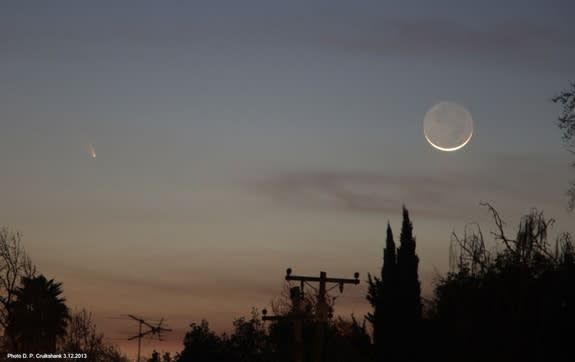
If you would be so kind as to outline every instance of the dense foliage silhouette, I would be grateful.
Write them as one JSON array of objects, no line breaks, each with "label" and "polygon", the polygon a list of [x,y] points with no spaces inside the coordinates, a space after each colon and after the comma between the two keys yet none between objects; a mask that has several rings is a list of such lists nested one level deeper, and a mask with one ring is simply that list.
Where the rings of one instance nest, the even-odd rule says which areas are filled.
[{"label": "dense foliage silhouette", "polygon": [[11,347],[12,351],[27,353],[53,353],[56,349],[57,338],[65,336],[69,318],[69,312],[62,295],[61,283],[57,283],[52,279],[48,280],[42,274],[37,277],[31,278],[26,277],[22,279],[22,286],[15,291],[16,301],[11,305],[10,318],[6,331],[13,343]]},{"label": "dense foliage silhouette", "polygon": [[[559,234],[553,241],[549,236],[554,221],[544,217],[543,212],[534,209],[521,218],[514,237],[510,237],[504,222],[496,210],[489,204],[484,204],[492,215],[495,231],[492,249],[487,248],[480,225],[472,228],[461,237],[453,233],[452,267],[449,273],[439,278],[436,284],[432,301],[423,312],[418,270],[419,262],[413,228],[408,210],[404,207],[399,247],[395,245],[392,229],[388,223],[381,275],[376,277],[368,276],[368,291],[366,296],[373,309],[361,324],[354,318],[333,317],[336,297],[328,297],[330,316],[320,341],[317,337],[317,298],[312,290],[300,294],[299,288],[286,284],[285,292],[273,305],[275,317],[269,322],[264,322],[259,312],[254,309],[250,316],[235,319],[231,334],[218,334],[211,330],[206,320],[191,325],[183,340],[183,350],[175,355],[154,352],[148,361],[177,362],[227,361],[232,362],[317,362],[317,343],[323,343],[321,360],[332,362],[420,361],[436,359],[444,361],[525,361],[558,360],[564,356],[572,356],[570,345],[575,324],[575,249],[570,233]],[[90,354],[89,361],[126,362],[126,358],[117,348],[104,342],[87,311],[70,314],[63,297],[62,285],[35,272],[25,277],[29,258],[17,271],[21,278],[14,288],[4,292],[4,300],[11,300],[7,307],[2,303],[3,313],[8,317],[2,346],[3,352],[49,353],[57,348],[76,349]],[[25,255],[18,243],[11,243],[13,254]],[[372,339],[366,325],[366,321],[372,325]],[[0,264],[11,259],[0,256]],[[295,336],[300,336],[303,343],[297,344]]]},{"label": "dense foliage silhouette", "polygon": [[402,227],[400,237],[400,248],[396,250],[391,227],[388,222],[386,242],[380,278],[368,276],[368,292],[366,298],[373,307],[373,311],[367,315],[367,319],[372,325],[375,354],[378,360],[396,361],[416,358],[413,348],[409,348],[409,344],[413,344],[419,328],[422,308],[418,275],[419,258],[416,254],[416,242],[413,233],[413,226],[407,209],[404,205]]},{"label": "dense foliage silhouette", "polygon": [[[509,237],[504,233],[503,223],[494,209],[488,205],[493,215],[498,231],[494,233],[497,247],[493,252],[477,253],[477,242],[474,249],[466,246],[465,240],[460,240],[462,246],[460,262],[456,269],[440,280],[435,290],[435,303],[432,317],[435,323],[436,336],[440,335],[443,342],[436,347],[435,353],[447,360],[488,361],[527,361],[558,360],[562,356],[573,356],[569,346],[572,340],[575,321],[575,254],[570,234],[561,234],[552,245],[547,239],[548,230],[553,221],[544,218],[543,213],[534,209],[521,219],[515,239]],[[482,238],[482,233],[469,236]],[[478,264],[479,268],[472,268],[470,264]]]},{"label": "dense foliage silhouette", "polygon": [[128,362],[127,357],[114,345],[104,342],[104,335],[97,332],[91,314],[85,310],[75,313],[70,313],[63,294],[62,284],[37,273],[34,265],[26,252],[21,241],[21,234],[0,226],[0,326],[2,330],[2,337],[0,341],[0,361],[8,360],[7,353],[59,353],[63,351],[87,353],[87,357],[81,360],[89,362]]},{"label": "dense foliage silhouette", "polygon": [[[254,310],[250,318],[241,317],[234,321],[234,332],[229,336],[225,334],[219,335],[210,330],[208,322],[204,320],[199,324],[192,324],[184,339],[184,350],[174,359],[179,362],[198,361],[220,361],[240,362],[249,361],[274,362],[293,361],[293,324],[291,320],[287,319],[276,321],[265,327],[258,312]],[[329,322],[325,339],[326,352],[323,360],[336,362],[371,361],[371,345],[370,338],[364,325],[360,325],[354,318],[347,320],[336,318]],[[307,320],[303,325],[303,335],[304,339],[303,352],[304,361],[312,361],[314,356],[315,330],[315,321]]]}]

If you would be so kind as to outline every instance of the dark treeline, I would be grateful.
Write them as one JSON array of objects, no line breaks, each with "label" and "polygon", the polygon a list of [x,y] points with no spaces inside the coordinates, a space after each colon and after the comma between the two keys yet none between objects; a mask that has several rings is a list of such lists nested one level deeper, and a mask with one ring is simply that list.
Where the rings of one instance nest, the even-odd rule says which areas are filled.
[{"label": "dark treeline", "polygon": [[[209,329],[208,322],[204,320],[197,324],[192,324],[191,329],[184,338],[184,349],[174,357],[172,361],[226,361],[235,362],[246,361],[261,362],[268,361],[289,362],[294,361],[295,352],[293,333],[293,324],[289,321],[281,321],[273,323],[266,327],[262,321],[259,313],[254,310],[250,318],[241,318],[234,321],[234,331],[229,335],[218,335]],[[370,339],[365,327],[354,320],[346,321],[340,318],[335,318],[329,322],[325,339],[325,360],[332,361],[369,361],[369,353],[371,346]],[[304,342],[302,350],[303,361],[313,361],[315,349],[315,325],[313,320],[303,323],[303,334]],[[152,361],[164,361],[159,354],[149,360]]]},{"label": "dark treeline", "polygon": [[448,356],[449,360],[463,359],[470,361],[532,361],[555,360],[574,355],[570,346],[574,336],[575,318],[575,253],[571,236],[566,233],[559,235],[553,243],[548,240],[548,231],[554,220],[546,220],[541,212],[535,209],[521,218],[515,238],[508,236],[504,229],[504,223],[495,209],[486,204],[492,214],[497,231],[493,233],[498,248],[490,253],[486,248],[480,227],[462,238],[454,237],[458,249],[454,257],[454,270],[439,281],[435,289],[435,296],[429,319],[434,333],[431,340],[437,355]]},{"label": "dark treeline", "polygon": [[[535,209],[521,218],[515,237],[511,237],[505,233],[504,223],[495,209],[488,204],[484,204],[492,214],[496,230],[493,234],[495,243],[494,249],[488,250],[480,227],[468,228],[463,238],[453,234],[452,265],[451,271],[437,281],[433,297],[427,304],[423,314],[416,273],[417,258],[411,248],[415,246],[415,239],[411,240],[411,224],[405,209],[399,249],[396,254],[392,233],[389,225],[381,278],[369,279],[370,286],[368,299],[374,307],[374,312],[367,316],[373,325],[374,348],[377,361],[414,361],[434,359],[446,361],[526,361],[559,360],[560,356],[571,355],[570,342],[574,336],[575,318],[575,253],[571,236],[565,232],[552,242],[548,240],[548,232],[553,222],[544,218],[543,213]],[[404,248],[409,251],[402,260],[401,254]]]},{"label": "dark treeline", "polygon": [[[319,335],[318,298],[314,291],[304,293],[287,284],[284,292],[272,305],[275,320],[264,321],[260,312],[254,309],[250,316],[235,319],[231,334],[218,334],[211,330],[206,319],[192,324],[183,341],[183,349],[174,355],[156,352],[143,360],[155,362],[202,362],[206,361],[253,362],[320,362],[425,361],[435,359],[446,361],[526,361],[559,360],[561,356],[572,356],[571,345],[575,324],[575,249],[570,234],[564,232],[552,241],[547,237],[553,222],[535,209],[522,217],[513,237],[509,236],[497,211],[488,204],[484,204],[493,217],[494,229],[494,247],[487,249],[480,225],[469,225],[462,237],[453,233],[449,273],[437,279],[433,296],[423,302],[418,274],[419,261],[412,222],[407,209],[403,208],[403,220],[397,246],[391,227],[388,223],[380,276],[368,276],[368,290],[366,298],[373,308],[360,322],[353,315],[348,319],[333,316],[336,298],[327,296],[331,316]],[[72,312],[67,308],[61,284],[38,273],[20,244],[20,236],[4,228],[0,230],[0,301],[2,305],[0,319],[3,331],[1,359],[8,353],[48,353],[62,350],[86,352],[89,361],[128,361],[118,348],[104,342],[103,334],[97,332],[90,313],[86,311]]]},{"label": "dark treeline", "polygon": [[66,304],[66,300],[63,296],[62,284],[39,273],[23,247],[20,234],[2,226],[0,232],[0,325],[2,333],[0,340],[0,360],[15,360],[8,358],[8,354],[44,354],[66,352],[84,352],[89,357],[81,360],[92,362],[127,362],[128,358],[121,353],[117,346],[105,342],[103,333],[98,333],[91,313],[85,310],[71,311]]},{"label": "dark treeline", "polygon": [[418,276],[418,259],[412,223],[407,209],[403,208],[403,218],[398,247],[395,243],[392,229],[388,223],[381,275],[376,277],[368,276],[368,293],[366,297],[373,309],[360,324],[353,316],[348,320],[333,318],[328,322],[327,332],[322,340],[317,339],[313,295],[301,296],[305,315],[302,324],[304,342],[299,355],[294,338],[295,321],[292,314],[294,299],[283,298],[284,307],[274,310],[287,318],[265,325],[255,309],[251,317],[235,320],[232,335],[218,335],[210,330],[207,321],[192,325],[184,340],[184,350],[174,357],[155,354],[150,361],[241,361],[314,362],[318,360],[314,352],[317,343],[322,343],[324,353],[319,361],[348,362],[379,361],[526,361],[559,360],[561,356],[573,356],[570,343],[575,335],[575,251],[570,234],[561,234],[553,241],[547,239],[553,221],[535,209],[522,217],[513,238],[506,234],[503,221],[496,210],[484,203],[493,217],[495,228],[493,249],[487,249],[480,225],[469,225],[463,237],[453,234],[450,273],[437,279],[433,297],[423,304]]}]

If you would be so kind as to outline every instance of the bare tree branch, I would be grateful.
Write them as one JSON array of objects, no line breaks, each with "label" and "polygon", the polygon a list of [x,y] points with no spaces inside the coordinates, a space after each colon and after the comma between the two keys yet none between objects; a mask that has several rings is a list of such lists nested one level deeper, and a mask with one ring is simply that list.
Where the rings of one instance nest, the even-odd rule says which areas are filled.
[{"label": "bare tree branch", "polygon": [[504,244],[509,252],[515,253],[515,250],[513,246],[516,242],[515,240],[508,239],[505,234],[504,229],[505,224],[502,220],[497,211],[492,205],[486,202],[480,202],[480,205],[488,207],[489,211],[492,215],[495,223],[500,233],[492,232],[492,234],[497,240],[501,240]]},{"label": "bare tree branch", "polygon": [[11,305],[14,300],[14,293],[22,277],[32,277],[36,275],[36,270],[25,250],[21,242],[21,234],[13,231],[5,227],[0,227],[0,327],[6,328]]},{"label": "bare tree branch", "polygon": [[[569,151],[575,154],[575,82],[571,82],[570,89],[564,90],[558,95],[552,99],[552,102],[561,105],[562,110],[557,120],[558,127],[563,131],[563,139],[571,149]],[[568,209],[571,211],[575,210],[575,181],[572,181],[567,192],[568,200]],[[573,165],[575,168],[575,163]]]},{"label": "bare tree branch", "polygon": [[[463,238],[458,237],[454,231],[452,234],[452,244],[454,240],[460,249],[459,256],[459,262],[456,268],[460,270],[466,269],[468,270],[473,274],[485,271],[489,265],[489,255],[485,248],[483,233],[482,233],[480,225],[476,223],[466,224]],[[475,226],[478,231],[469,231],[470,226]],[[479,266],[479,270],[477,270],[477,266]]]}]

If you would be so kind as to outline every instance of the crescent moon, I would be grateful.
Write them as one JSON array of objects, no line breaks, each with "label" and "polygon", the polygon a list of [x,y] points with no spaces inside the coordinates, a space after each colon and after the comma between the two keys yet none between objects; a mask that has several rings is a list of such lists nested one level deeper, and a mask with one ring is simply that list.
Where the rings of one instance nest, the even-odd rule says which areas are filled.
[{"label": "crescent moon", "polygon": [[432,142],[424,132],[424,136],[430,145],[431,145],[435,148],[442,151],[453,152],[451,151],[456,151],[464,147],[471,139],[473,135],[473,132],[471,132],[468,138],[460,145],[455,147],[449,148],[440,147]]},{"label": "crescent moon", "polygon": [[473,133],[473,120],[469,112],[461,105],[454,102],[446,101],[438,103],[428,110],[423,119],[423,134],[428,143],[434,148],[441,151],[452,152],[459,150],[468,144],[472,137]]}]

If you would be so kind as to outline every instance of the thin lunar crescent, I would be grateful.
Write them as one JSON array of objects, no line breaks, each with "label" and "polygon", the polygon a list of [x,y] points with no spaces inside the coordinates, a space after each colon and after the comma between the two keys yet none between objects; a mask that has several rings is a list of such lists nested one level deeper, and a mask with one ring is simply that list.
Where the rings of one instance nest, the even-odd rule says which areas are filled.
[{"label": "thin lunar crescent", "polygon": [[451,152],[452,151],[456,151],[462,148],[471,140],[473,134],[472,132],[464,143],[456,147],[448,148],[441,147],[435,144],[424,134],[425,137],[429,144],[436,148],[437,149],[443,151]]},{"label": "thin lunar crescent", "polygon": [[426,114],[423,121],[424,137],[431,146],[439,150],[450,152],[459,150],[469,143],[473,135],[473,120],[469,112],[462,106],[456,103],[450,102],[440,102],[432,107]]}]

